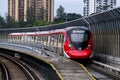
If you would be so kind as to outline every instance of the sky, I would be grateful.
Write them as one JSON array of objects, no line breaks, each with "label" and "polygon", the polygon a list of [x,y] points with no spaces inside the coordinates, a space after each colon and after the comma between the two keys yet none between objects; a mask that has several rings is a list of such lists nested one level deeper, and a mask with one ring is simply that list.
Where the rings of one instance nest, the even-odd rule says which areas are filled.
[{"label": "sky", "polygon": [[[59,5],[62,5],[64,8],[66,13],[67,12],[68,13],[72,13],[83,14],[83,12],[82,8],[83,10],[82,5],[83,7],[82,1],[84,0],[54,0],[54,16],[56,16],[56,11],[59,7]],[[4,17],[6,14],[4,13],[8,13],[8,0],[0,0],[0,15]]]},{"label": "sky", "polygon": [[8,13],[8,0],[0,0],[0,14],[1,16],[5,16],[6,13]]}]

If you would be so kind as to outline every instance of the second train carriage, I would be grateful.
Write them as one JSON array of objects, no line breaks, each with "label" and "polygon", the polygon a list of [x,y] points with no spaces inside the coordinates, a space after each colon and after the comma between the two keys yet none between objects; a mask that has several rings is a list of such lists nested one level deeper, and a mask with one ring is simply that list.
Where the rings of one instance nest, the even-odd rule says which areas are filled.
[{"label": "second train carriage", "polygon": [[47,50],[53,51],[57,53],[61,53],[59,54],[62,55],[68,58],[75,59],[87,59],[92,58],[93,47],[92,36],[91,32],[85,27],[78,26],[74,27],[70,27],[63,29],[52,30],[48,31],[34,32],[18,33],[13,33],[9,34],[9,41],[12,42],[23,42],[27,41],[27,43],[37,43],[42,45],[42,49],[43,48]]}]

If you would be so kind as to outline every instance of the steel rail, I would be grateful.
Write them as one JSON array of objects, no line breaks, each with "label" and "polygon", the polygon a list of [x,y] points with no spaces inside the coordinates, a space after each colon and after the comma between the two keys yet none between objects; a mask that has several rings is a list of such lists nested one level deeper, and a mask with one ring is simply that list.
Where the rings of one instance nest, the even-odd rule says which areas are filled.
[{"label": "steel rail", "polygon": [[16,59],[10,56],[3,54],[5,55],[1,54],[0,55],[1,56],[2,56],[10,60],[14,63],[16,64],[16,66],[20,67],[20,69],[24,72],[28,79],[29,80],[37,80],[35,78],[28,69],[29,68],[27,68],[20,62]]},{"label": "steel rail", "polygon": [[106,64],[100,63],[102,62],[94,61],[93,62],[93,63],[105,68],[107,68],[120,73],[120,69],[110,66]]},{"label": "steel rail", "polygon": [[90,68],[96,71],[101,73],[102,74],[107,76],[115,80],[120,80],[120,69],[118,69],[114,67],[110,66],[106,64],[100,63],[102,62],[94,61],[94,59],[92,65],[89,65]]},{"label": "steel rail", "polygon": [[2,76],[4,80],[10,80],[9,72],[6,66],[3,62],[0,62],[0,66],[2,71]]}]

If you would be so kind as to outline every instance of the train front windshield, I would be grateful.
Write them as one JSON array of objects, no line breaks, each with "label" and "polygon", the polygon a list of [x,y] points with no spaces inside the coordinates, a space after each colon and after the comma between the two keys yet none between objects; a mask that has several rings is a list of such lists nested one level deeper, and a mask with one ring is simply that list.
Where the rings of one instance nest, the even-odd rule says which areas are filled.
[{"label": "train front windshield", "polygon": [[74,29],[76,30],[72,30],[68,31],[69,34],[69,38],[71,43],[77,50],[81,50],[85,48],[88,44],[90,36],[90,32],[88,30],[84,30]]},{"label": "train front windshield", "polygon": [[77,42],[75,43],[80,42],[84,42],[88,41],[88,34],[79,33],[75,34],[77,33],[73,34],[75,33],[71,34],[70,38],[71,36],[71,42]]}]

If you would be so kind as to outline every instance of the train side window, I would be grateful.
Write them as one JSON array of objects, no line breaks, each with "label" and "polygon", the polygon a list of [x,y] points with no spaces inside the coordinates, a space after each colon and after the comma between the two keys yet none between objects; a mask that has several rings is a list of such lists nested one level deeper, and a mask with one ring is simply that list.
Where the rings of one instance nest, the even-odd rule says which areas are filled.
[{"label": "train side window", "polygon": [[61,35],[61,40],[62,44],[64,40],[64,35],[62,33]]},{"label": "train side window", "polygon": [[16,41],[18,41],[18,36],[16,36]]},{"label": "train side window", "polygon": [[60,34],[58,34],[58,48],[60,44]]},{"label": "train side window", "polygon": [[43,34],[41,37],[41,42],[43,45]]},{"label": "train side window", "polygon": [[50,34],[48,37],[48,47],[50,44]]},{"label": "train side window", "polygon": [[66,35],[64,35],[64,42],[66,42]]}]

